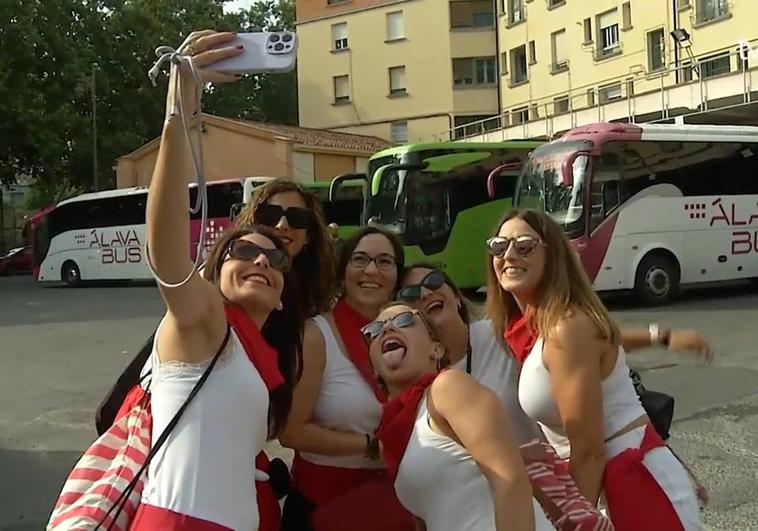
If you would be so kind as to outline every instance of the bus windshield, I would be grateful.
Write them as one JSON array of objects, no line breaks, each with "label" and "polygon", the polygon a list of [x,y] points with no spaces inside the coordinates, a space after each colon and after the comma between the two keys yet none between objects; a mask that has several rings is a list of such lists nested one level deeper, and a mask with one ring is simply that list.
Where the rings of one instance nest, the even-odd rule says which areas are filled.
[{"label": "bus windshield", "polygon": [[382,167],[374,174],[374,178],[378,180],[378,190],[370,196],[367,206],[366,219],[370,222],[378,223],[391,232],[402,234],[405,230],[406,210],[408,190],[407,184],[398,198],[401,179],[407,179],[408,170],[394,170],[388,167]]},{"label": "bus windshield", "polygon": [[[586,142],[566,142],[543,147],[532,154],[524,168],[513,200],[517,207],[542,209],[562,226],[569,238],[582,235],[585,221],[583,203],[589,157],[585,152],[587,148]],[[574,157],[571,176],[564,175],[564,163]]]}]

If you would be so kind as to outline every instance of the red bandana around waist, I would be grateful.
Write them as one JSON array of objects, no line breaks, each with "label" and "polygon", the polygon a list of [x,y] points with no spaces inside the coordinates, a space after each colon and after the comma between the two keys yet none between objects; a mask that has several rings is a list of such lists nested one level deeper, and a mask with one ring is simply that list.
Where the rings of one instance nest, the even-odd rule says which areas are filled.
[{"label": "red bandana around waist", "polygon": [[647,531],[684,531],[684,528],[670,499],[643,462],[645,455],[651,450],[666,446],[652,425],[648,424],[645,428],[645,433],[640,448],[629,448],[609,460],[604,471],[603,486],[610,517],[617,531],[634,531],[643,529]]},{"label": "red bandana around waist", "polygon": [[226,304],[224,306],[227,320],[237,335],[250,360],[259,372],[269,392],[284,384],[284,379],[278,367],[278,352],[267,343],[257,326],[249,317],[246,312],[236,305]]},{"label": "red bandana around waist", "polygon": [[397,472],[413,430],[419,405],[424,393],[440,372],[434,372],[426,374],[404,392],[388,401],[384,406],[382,418],[375,436],[382,442],[383,456],[388,473],[394,478]]},{"label": "red bandana around waist", "polygon": [[514,356],[522,365],[531,351],[539,336],[537,331],[533,331],[529,325],[528,316],[520,314],[509,318],[504,334],[504,339]]},{"label": "red bandana around waist", "polygon": [[334,307],[333,312],[334,320],[340,336],[347,350],[347,355],[360,374],[372,390],[377,399],[382,403],[386,401],[386,394],[379,388],[378,383],[373,375],[369,357],[369,347],[360,330],[370,322],[347,303],[345,299],[341,298]]}]

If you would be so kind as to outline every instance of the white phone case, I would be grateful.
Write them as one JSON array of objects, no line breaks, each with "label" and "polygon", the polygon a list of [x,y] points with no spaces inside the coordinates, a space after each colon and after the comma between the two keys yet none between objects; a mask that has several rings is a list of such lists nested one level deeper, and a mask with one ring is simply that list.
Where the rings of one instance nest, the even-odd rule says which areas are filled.
[{"label": "white phone case", "polygon": [[277,32],[249,33],[238,33],[236,39],[230,43],[225,43],[223,47],[243,45],[244,49],[242,53],[237,56],[223,60],[208,66],[209,69],[224,73],[285,73],[294,69],[296,61],[297,37],[294,32],[285,31]]}]

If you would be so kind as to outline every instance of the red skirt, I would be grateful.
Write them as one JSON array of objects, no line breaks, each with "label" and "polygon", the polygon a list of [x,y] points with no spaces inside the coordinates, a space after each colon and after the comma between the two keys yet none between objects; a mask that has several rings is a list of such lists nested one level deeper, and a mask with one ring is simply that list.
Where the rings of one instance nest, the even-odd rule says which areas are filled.
[{"label": "red skirt", "polygon": [[131,531],[232,531],[230,528],[211,522],[197,518],[177,513],[167,509],[157,507],[143,503],[142,502],[139,506],[129,530]]},{"label": "red skirt", "polygon": [[610,518],[617,531],[684,531],[684,528],[671,501],[643,462],[646,453],[654,449],[666,445],[652,426],[648,423],[640,448],[630,448],[610,459],[605,468],[603,486]]}]

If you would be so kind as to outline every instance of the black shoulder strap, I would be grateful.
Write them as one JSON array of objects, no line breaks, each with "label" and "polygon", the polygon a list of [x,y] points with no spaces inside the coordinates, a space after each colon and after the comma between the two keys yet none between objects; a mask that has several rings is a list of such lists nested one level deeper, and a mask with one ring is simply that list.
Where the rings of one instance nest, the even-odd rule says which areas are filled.
[{"label": "black shoulder strap", "polygon": [[223,341],[221,345],[208,366],[184,402],[153,445],[144,463],[124,490],[116,501],[96,527],[94,531],[98,530],[114,509],[117,509],[110,524],[107,529],[110,531],[116,520],[120,514],[129,496],[134,489],[139,479],[161,447],[166,441],[172,431],[178,423],[184,412],[209,376],[219,357],[226,347],[229,341],[231,333],[231,329],[228,324],[226,333]]}]

